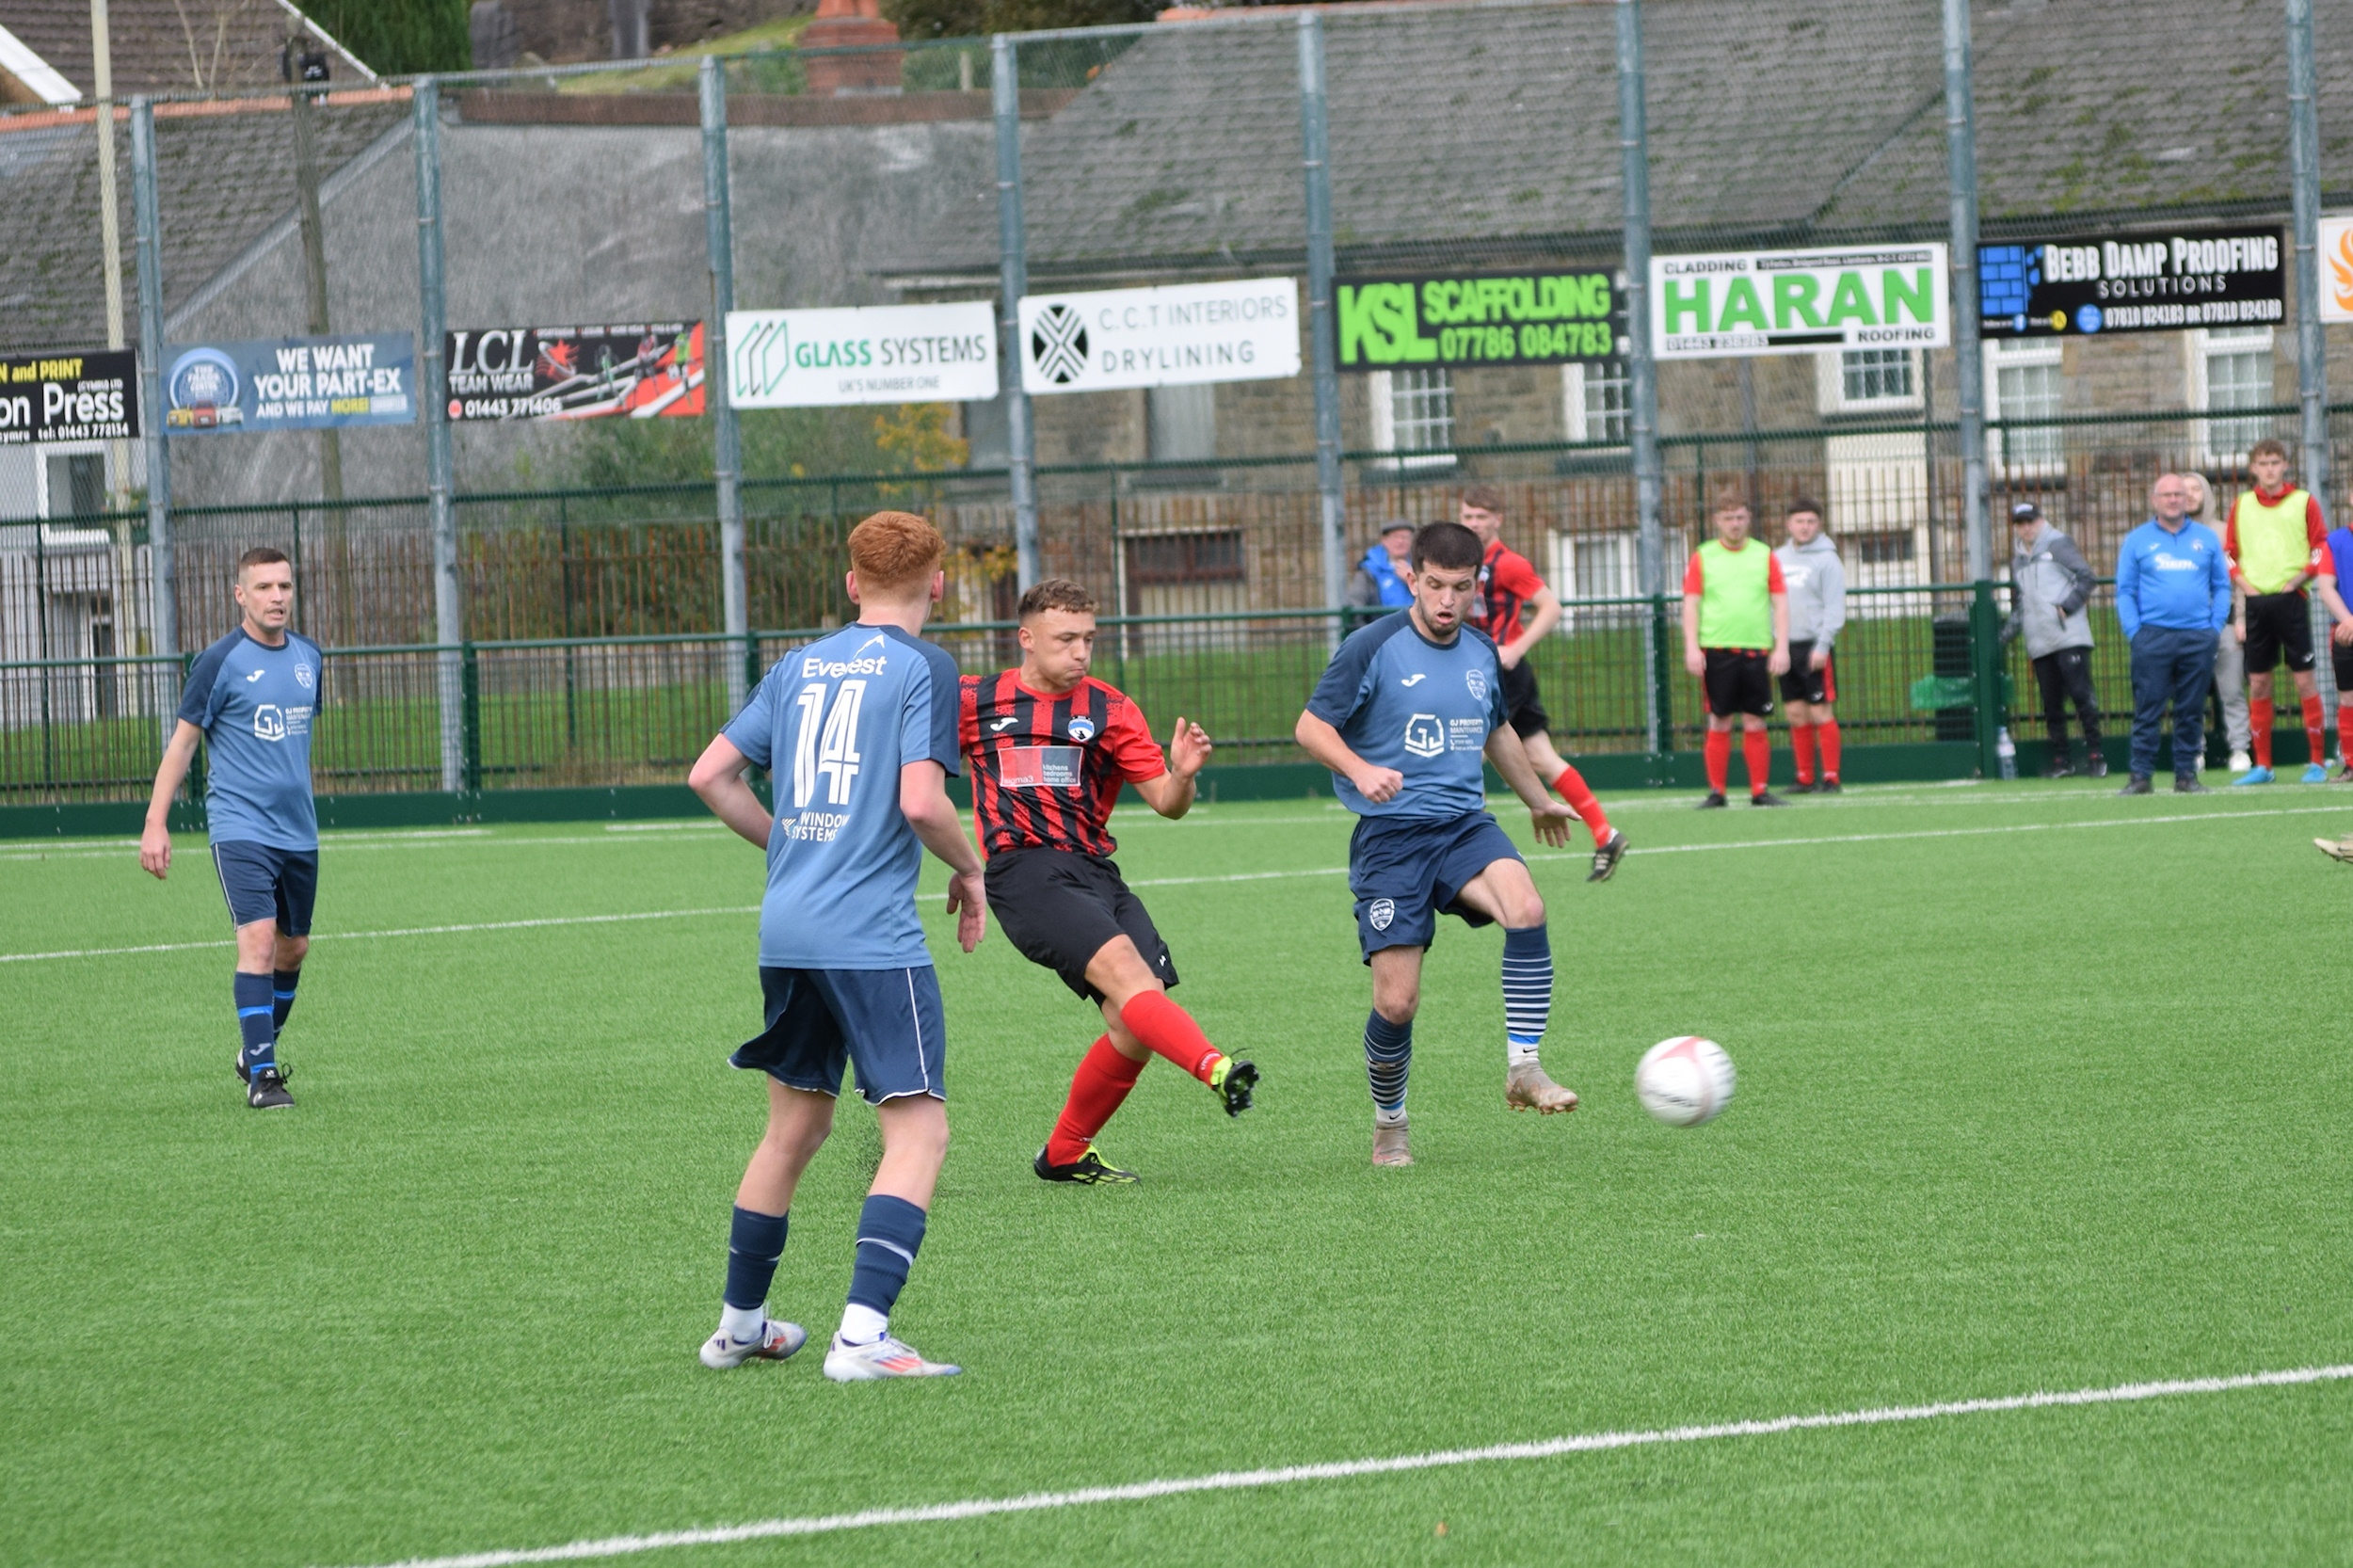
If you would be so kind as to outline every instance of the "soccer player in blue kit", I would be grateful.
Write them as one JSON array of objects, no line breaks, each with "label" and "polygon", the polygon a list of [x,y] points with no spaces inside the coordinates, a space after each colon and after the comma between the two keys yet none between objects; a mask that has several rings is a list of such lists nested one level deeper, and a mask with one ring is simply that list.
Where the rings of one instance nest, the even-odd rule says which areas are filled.
[{"label": "soccer player in blue kit", "polygon": [[154,783],[141,840],[140,865],[161,881],[173,859],[168,813],[201,740],[208,744],[207,824],[213,857],[234,928],[236,948],[233,997],[242,1038],[235,1067],[252,1109],[293,1107],[275,1046],[293,1006],[309,939],[316,888],[318,837],[310,767],[311,727],[321,699],[322,658],[317,645],[288,630],[294,596],[293,571],[284,552],[265,547],[249,550],[238,561],[232,592],[241,613],[239,627],[209,647],[193,665]]},{"label": "soccer player in blue kit", "polygon": [[1538,1051],[1549,1013],[1553,973],[1544,906],[1523,857],[1484,807],[1483,757],[1530,809],[1537,838],[1558,848],[1577,812],[1549,796],[1507,719],[1496,646],[1463,618],[1478,593],[1483,545],[1472,531],[1456,522],[1436,522],[1417,533],[1411,556],[1412,605],[1355,632],[1338,648],[1295,728],[1299,744],[1333,773],[1336,793],[1360,818],[1352,840],[1350,872],[1362,952],[1373,976],[1373,1004],[1364,1040],[1375,1113],[1374,1165],[1411,1165],[1405,1101],[1422,960],[1441,911],[1477,926],[1500,921],[1505,929],[1502,974],[1507,1035],[1506,1104],[1547,1114],[1574,1111],[1578,1098],[1544,1072]]},{"label": "soccer player in blue kit", "polygon": [[[944,588],[942,537],[923,518],[888,510],[866,519],[851,533],[848,589],[859,620],[783,657],[691,770],[690,784],[727,824],[768,855],[758,955],[766,1029],[730,1056],[731,1065],[767,1073],[771,1120],[735,1196],[720,1327],[699,1355],[713,1369],[789,1357],[807,1340],[802,1327],[765,1316],[767,1293],[786,1240],[790,1205],[798,1178],[829,1134],[846,1060],[879,1122],[884,1152],[860,1215],[847,1304],[823,1369],[835,1382],[952,1374],[958,1367],[929,1362],[889,1333],[888,1318],[917,1256],[947,1145],[941,997],[913,899],[924,847],[951,868],[947,904],[968,953],[982,939],[986,906],[982,860],[944,788],[959,766],[960,673],[950,655],[917,636]],[[747,763],[770,769],[776,808],[773,817],[743,777]]]}]

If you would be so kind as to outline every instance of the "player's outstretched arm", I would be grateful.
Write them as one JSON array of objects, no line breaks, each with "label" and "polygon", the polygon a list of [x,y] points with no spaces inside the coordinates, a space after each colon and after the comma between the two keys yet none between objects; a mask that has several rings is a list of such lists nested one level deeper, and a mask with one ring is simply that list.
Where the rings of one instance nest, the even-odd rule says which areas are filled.
[{"label": "player's outstretched arm", "polygon": [[1537,775],[1516,732],[1505,724],[1489,733],[1484,755],[1530,811],[1533,830],[1540,840],[1557,848],[1567,842],[1567,823],[1578,820],[1575,808],[1550,795]]},{"label": "player's outstretched arm", "polygon": [[1195,799],[1196,777],[1214,747],[1204,728],[1179,717],[1166,753],[1167,771],[1152,778],[1129,781],[1149,807],[1164,818],[1176,821],[1188,813]]},{"label": "player's outstretched arm", "polygon": [[749,761],[732,741],[722,735],[715,737],[690,771],[689,785],[721,821],[745,840],[765,850],[769,842],[773,818],[744,776]]},{"label": "player's outstretched arm", "polygon": [[168,824],[168,809],[187,774],[202,729],[184,718],[177,723],[160,763],[145,820],[140,849],[141,868],[161,881],[167,877],[172,856]]},{"label": "player's outstretched arm", "polygon": [[900,809],[920,840],[952,871],[945,907],[958,917],[958,941],[964,952],[972,952],[984,935],[986,907],[983,859],[967,836],[957,810],[945,790],[946,770],[940,763],[927,760],[906,763],[900,770]]},{"label": "player's outstretched arm", "polygon": [[1515,666],[1559,625],[1563,614],[1561,602],[1548,584],[1543,584],[1528,599],[1522,633],[1498,650],[1498,661],[1507,668]]},{"label": "player's outstretched arm", "polygon": [[1403,776],[1398,770],[1371,765],[1350,748],[1335,726],[1310,712],[1304,712],[1295,727],[1295,739],[1311,759],[1350,780],[1369,802],[1381,805],[1395,797],[1403,786]]}]

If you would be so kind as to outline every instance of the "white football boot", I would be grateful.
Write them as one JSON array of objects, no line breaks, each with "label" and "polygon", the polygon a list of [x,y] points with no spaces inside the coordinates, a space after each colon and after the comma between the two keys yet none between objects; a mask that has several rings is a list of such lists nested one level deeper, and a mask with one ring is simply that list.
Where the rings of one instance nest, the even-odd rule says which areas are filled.
[{"label": "white football boot", "polygon": [[753,1339],[738,1340],[730,1338],[723,1328],[700,1348],[699,1357],[703,1365],[713,1369],[731,1369],[751,1359],[781,1361],[792,1355],[807,1342],[808,1335],[800,1325],[766,1319],[760,1335]]},{"label": "white football boot", "polygon": [[839,1383],[960,1374],[960,1366],[928,1362],[905,1343],[886,1333],[878,1340],[863,1344],[848,1344],[837,1335],[833,1339],[823,1367],[824,1377]]}]

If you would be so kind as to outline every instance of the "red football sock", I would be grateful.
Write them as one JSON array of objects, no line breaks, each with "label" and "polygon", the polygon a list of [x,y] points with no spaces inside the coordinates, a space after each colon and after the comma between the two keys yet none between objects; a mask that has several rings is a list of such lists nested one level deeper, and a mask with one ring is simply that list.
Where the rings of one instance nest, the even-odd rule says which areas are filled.
[{"label": "red football sock", "polygon": [[1800,784],[1811,784],[1814,780],[1816,750],[1816,726],[1792,724],[1790,730],[1797,779]]},{"label": "red football sock", "polygon": [[1753,796],[1766,792],[1769,784],[1770,749],[1769,731],[1761,728],[1743,731],[1744,761]]},{"label": "red football sock", "polygon": [[1208,1039],[1189,1014],[1159,991],[1144,991],[1132,998],[1121,1011],[1120,1020],[1143,1045],[1206,1084],[1209,1082],[1211,1071],[1224,1055]]},{"label": "red football sock", "polygon": [[2274,719],[2274,702],[2268,698],[2249,698],[2249,725],[2256,766],[2267,768],[2271,765]]},{"label": "red football sock", "polygon": [[1117,1050],[1105,1034],[1095,1042],[1074,1075],[1068,1096],[1047,1145],[1047,1158],[1050,1163],[1066,1164],[1076,1161],[1132,1090],[1144,1064],[1130,1060]]},{"label": "red football sock", "polygon": [[1553,788],[1577,813],[1588,827],[1597,847],[1608,840],[1611,831],[1606,813],[1579,773],[1574,766],[1564,764],[1563,771],[1553,782]]},{"label": "red football sock", "polygon": [[1815,727],[1820,754],[1821,776],[1826,783],[1838,783],[1840,777],[1841,732],[1835,718],[1821,721]]},{"label": "red football sock", "polygon": [[2326,737],[2324,706],[2317,693],[2302,698],[2301,707],[2308,742],[2308,760],[2314,763],[2324,762],[2326,756]]},{"label": "red football sock", "polygon": [[2339,744],[2340,759],[2348,769],[2353,769],[2353,693],[2341,694],[2338,713]]},{"label": "red football sock", "polygon": [[1730,731],[1710,728],[1705,735],[1704,757],[1707,779],[1711,792],[1720,795],[1726,794],[1731,744]]}]

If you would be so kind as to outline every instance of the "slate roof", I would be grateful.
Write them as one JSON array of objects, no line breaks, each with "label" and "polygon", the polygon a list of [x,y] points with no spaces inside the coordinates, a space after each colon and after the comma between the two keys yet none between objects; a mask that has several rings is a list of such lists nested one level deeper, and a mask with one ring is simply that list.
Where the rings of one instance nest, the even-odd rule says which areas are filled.
[{"label": "slate roof", "polygon": [[[1335,237],[1343,269],[1439,259],[1455,264],[1618,253],[1622,225],[1612,5],[1338,8],[1325,16]],[[1644,11],[1654,236],[1658,249],[1942,235],[1948,225],[1940,8],[1934,0],[1649,0]],[[1981,223],[1988,238],[2065,218],[2091,224],[2285,217],[2289,204],[2283,18],[2275,0],[2009,0],[1974,10]],[[1023,165],[1032,273],[1041,280],[1299,264],[1305,251],[1295,26],[1287,17],[1257,25],[1170,25],[1147,33],[1101,69],[1069,106],[1027,133]],[[878,263],[878,272],[908,280],[992,274],[997,262],[994,203],[985,201]],[[2353,29],[2324,19],[2318,42],[2324,184],[2332,198],[2353,197]]]},{"label": "slate roof", "polygon": [[[294,28],[316,29],[279,0],[108,0],[109,64],[116,96],[227,90],[263,87],[280,82],[280,48]],[[90,8],[86,0],[10,0],[0,23],[87,97],[94,95]],[[348,84],[369,79],[360,62],[339,47],[329,51],[333,80]]]}]

